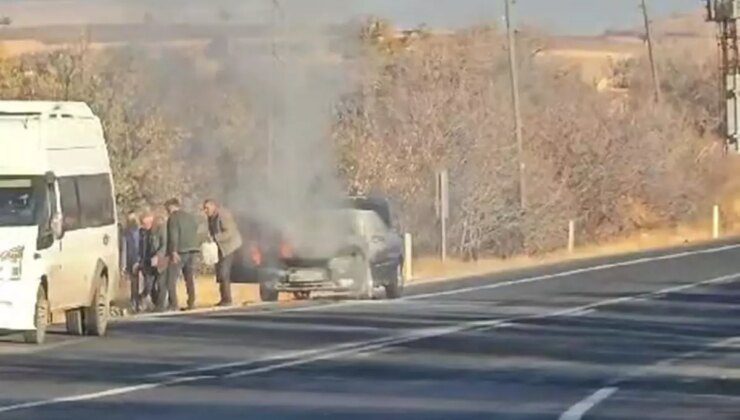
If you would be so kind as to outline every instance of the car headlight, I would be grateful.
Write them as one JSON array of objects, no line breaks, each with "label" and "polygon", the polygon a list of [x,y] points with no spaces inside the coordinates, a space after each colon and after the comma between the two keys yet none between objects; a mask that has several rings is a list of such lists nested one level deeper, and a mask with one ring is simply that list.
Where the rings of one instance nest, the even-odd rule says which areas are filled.
[{"label": "car headlight", "polygon": [[17,281],[21,279],[22,273],[22,263],[24,250],[24,246],[18,246],[0,253],[0,280],[6,280]]}]

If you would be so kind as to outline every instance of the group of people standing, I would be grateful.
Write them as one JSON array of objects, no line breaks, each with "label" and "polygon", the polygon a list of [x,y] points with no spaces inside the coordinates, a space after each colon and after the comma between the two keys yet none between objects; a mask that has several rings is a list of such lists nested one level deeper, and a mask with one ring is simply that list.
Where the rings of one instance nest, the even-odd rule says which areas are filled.
[{"label": "group of people standing", "polygon": [[232,214],[212,199],[205,200],[202,208],[207,220],[207,235],[202,235],[198,218],[182,208],[180,200],[173,198],[164,203],[166,215],[149,210],[128,214],[127,225],[123,235],[123,268],[130,283],[132,309],[136,312],[153,310],[162,312],[180,310],[177,292],[177,283],[181,276],[185,281],[187,296],[187,309],[194,309],[196,304],[196,290],[195,285],[196,263],[203,242],[214,242],[218,249],[218,258],[215,268],[217,282],[219,283],[220,299],[218,306],[229,306],[233,304],[231,289],[231,270],[235,254],[242,247],[242,240],[238,227]]}]

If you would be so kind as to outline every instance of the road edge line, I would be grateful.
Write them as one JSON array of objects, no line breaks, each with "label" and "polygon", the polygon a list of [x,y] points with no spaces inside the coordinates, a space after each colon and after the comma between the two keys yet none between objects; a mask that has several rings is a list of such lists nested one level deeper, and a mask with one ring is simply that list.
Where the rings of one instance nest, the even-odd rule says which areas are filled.
[{"label": "road edge line", "polygon": [[581,420],[586,413],[602,402],[610,397],[620,389],[617,387],[606,387],[598,390],[572,406],[559,417],[559,420]]}]

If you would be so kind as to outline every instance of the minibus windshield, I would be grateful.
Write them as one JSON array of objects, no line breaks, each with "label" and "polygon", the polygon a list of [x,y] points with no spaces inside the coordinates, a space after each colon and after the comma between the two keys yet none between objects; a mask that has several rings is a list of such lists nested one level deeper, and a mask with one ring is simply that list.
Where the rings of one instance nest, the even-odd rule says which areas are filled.
[{"label": "minibus windshield", "polygon": [[15,226],[31,226],[37,224],[36,216],[38,209],[43,201],[43,181],[41,177],[0,177],[0,227]]}]

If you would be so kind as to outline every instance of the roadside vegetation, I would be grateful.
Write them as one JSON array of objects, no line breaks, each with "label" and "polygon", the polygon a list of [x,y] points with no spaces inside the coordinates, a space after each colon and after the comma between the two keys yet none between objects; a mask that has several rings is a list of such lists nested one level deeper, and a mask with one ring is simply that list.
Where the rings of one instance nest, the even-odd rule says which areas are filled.
[{"label": "roadside vegetation", "polygon": [[624,67],[627,95],[602,94],[580,80],[576,71],[536,63],[533,53],[539,43],[536,38],[521,37],[519,61],[524,127],[525,207],[520,207],[517,172],[518,156],[515,140],[505,39],[495,29],[479,28],[448,36],[416,35],[412,41],[394,39],[381,21],[368,30],[367,69],[371,69],[361,89],[342,108],[335,135],[341,151],[341,168],[354,187],[361,191],[383,191],[399,201],[406,226],[428,250],[438,245],[438,229],[434,224],[435,169],[450,169],[452,200],[450,225],[452,245],[459,255],[473,258],[482,253],[505,257],[521,253],[538,253],[566,245],[568,219],[576,220],[579,238],[589,242],[607,239],[640,229],[671,225],[694,218],[699,211],[705,211],[723,171],[720,159],[722,149],[714,134],[718,124],[716,80],[711,71],[711,56],[700,57],[676,54],[662,57],[664,104],[654,104],[647,65],[639,60]]},{"label": "roadside vegetation", "polygon": [[93,50],[83,41],[74,46],[63,50],[0,60],[0,96],[6,99],[78,100],[87,102],[101,119],[106,133],[115,178],[118,204],[122,212],[141,208],[147,205],[159,205],[170,196],[190,197],[219,196],[225,190],[233,187],[238,166],[256,157],[249,136],[252,124],[246,92],[226,70],[224,63],[205,61],[180,52],[133,47]]},{"label": "roadside vegetation", "polygon": [[[640,59],[614,67],[627,94],[600,93],[571,70],[539,63],[533,53],[540,44],[536,37],[520,36],[519,62],[524,126],[525,206],[520,206],[517,147],[515,142],[505,39],[493,28],[480,27],[448,35],[432,35],[420,30],[399,38],[388,23],[375,21],[362,28],[360,54],[350,59],[358,61],[355,85],[337,106],[331,139],[339,174],[350,192],[387,194],[396,205],[403,229],[414,233],[420,252],[434,252],[439,246],[434,206],[434,173],[443,167],[450,171],[451,190],[450,245],[455,254],[469,259],[484,255],[505,257],[549,251],[566,245],[568,220],[575,219],[580,241],[595,242],[647,228],[675,225],[694,218],[709,207],[728,171],[716,133],[719,123],[714,60],[708,50],[705,57],[675,49],[661,51],[661,67],[664,103],[654,104],[648,66]],[[242,168],[252,168],[249,177],[261,177],[265,160],[264,129],[252,110],[258,99],[242,83],[229,53],[217,48],[222,39],[199,53],[136,47],[90,49],[83,41],[75,48],[0,60],[0,96],[6,99],[63,99],[87,101],[102,119],[110,145],[120,207],[125,210],[160,202],[167,196],[221,196],[238,191]]]}]

